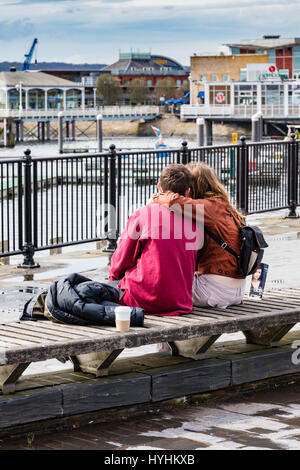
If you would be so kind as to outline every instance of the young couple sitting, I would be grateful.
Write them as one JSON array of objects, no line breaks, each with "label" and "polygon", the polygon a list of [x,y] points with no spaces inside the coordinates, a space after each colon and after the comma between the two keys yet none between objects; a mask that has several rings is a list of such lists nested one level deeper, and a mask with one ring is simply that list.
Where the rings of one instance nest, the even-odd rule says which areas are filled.
[{"label": "young couple sitting", "polygon": [[245,289],[245,278],[239,273],[236,258],[226,251],[204,231],[204,227],[224,241],[239,254],[241,241],[238,225],[244,223],[243,217],[230,204],[227,192],[218,179],[213,169],[202,163],[192,163],[187,165],[176,164],[165,167],[160,176],[158,187],[159,193],[145,206],[137,210],[129,219],[126,228],[120,238],[117,249],[112,257],[109,275],[110,281],[114,281],[120,291],[120,304],[144,309],[146,314],[167,315],[188,314],[194,306],[225,308],[230,305],[242,303]]}]

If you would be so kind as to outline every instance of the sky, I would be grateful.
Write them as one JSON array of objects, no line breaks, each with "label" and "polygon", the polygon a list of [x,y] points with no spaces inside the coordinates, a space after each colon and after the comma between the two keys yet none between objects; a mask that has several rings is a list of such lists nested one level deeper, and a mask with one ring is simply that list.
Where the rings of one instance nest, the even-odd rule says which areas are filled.
[{"label": "sky", "polygon": [[119,52],[137,51],[165,55],[177,60],[183,65],[190,65],[190,56],[196,53],[215,52],[219,44],[240,41],[238,40],[260,38],[264,34],[279,34],[283,37],[292,37],[299,36],[300,4],[299,0],[206,0],[0,0],[0,61],[23,61],[24,55],[29,49],[34,38],[38,38],[37,60],[41,62],[46,61],[60,61],[78,63],[97,63],[110,64],[118,60]]}]

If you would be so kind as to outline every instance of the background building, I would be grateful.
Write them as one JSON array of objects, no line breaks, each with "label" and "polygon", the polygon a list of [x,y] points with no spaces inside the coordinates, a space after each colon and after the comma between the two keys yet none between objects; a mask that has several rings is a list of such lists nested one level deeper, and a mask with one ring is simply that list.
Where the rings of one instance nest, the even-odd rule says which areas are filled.
[{"label": "background building", "polygon": [[153,94],[155,88],[162,80],[171,79],[174,87],[174,98],[177,89],[186,86],[188,89],[188,84],[189,68],[183,66],[173,59],[160,55],[152,55],[149,53],[129,52],[127,53],[120,53],[118,61],[102,69],[100,73],[110,73],[112,77],[118,79],[123,89],[123,98],[125,103],[130,101],[130,97],[127,89],[129,85],[133,80],[138,79],[142,80],[147,91],[149,103],[156,99]]},{"label": "background building", "polygon": [[245,55],[218,55],[204,56],[200,55],[191,57],[190,80],[190,98],[191,104],[199,104],[203,103],[204,97],[205,82],[215,82],[217,87],[217,82],[222,82],[220,83],[244,80],[247,64],[263,64],[267,62],[268,56],[264,54],[260,55],[250,54]]},{"label": "background building", "polygon": [[260,54],[267,55],[267,62],[270,63],[275,64],[278,70],[282,72],[288,72],[288,79],[295,79],[300,78],[300,38],[295,37],[293,38],[283,38],[279,35],[264,35],[262,39],[247,40],[243,40],[239,43],[222,44],[219,48],[219,54],[228,55]]},{"label": "background building", "polygon": [[29,72],[16,71],[12,72],[0,72],[0,109],[13,109],[34,110],[39,109],[43,110],[52,109],[69,109],[83,107],[85,102],[85,89],[83,85],[48,74],[40,72]]}]

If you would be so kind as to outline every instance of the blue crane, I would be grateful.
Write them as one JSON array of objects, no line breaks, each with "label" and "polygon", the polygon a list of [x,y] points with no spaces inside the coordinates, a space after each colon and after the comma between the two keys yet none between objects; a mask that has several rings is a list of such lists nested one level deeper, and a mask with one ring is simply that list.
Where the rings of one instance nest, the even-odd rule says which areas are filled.
[{"label": "blue crane", "polygon": [[28,54],[24,54],[25,59],[23,64],[22,71],[26,71],[29,70],[32,58],[34,51],[35,48],[38,42],[38,40],[39,39],[35,38],[31,46],[30,50]]}]

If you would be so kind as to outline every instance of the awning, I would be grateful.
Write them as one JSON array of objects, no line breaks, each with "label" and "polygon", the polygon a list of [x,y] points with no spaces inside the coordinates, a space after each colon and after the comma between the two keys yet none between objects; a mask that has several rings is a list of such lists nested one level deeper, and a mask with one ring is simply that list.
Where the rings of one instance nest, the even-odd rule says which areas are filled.
[{"label": "awning", "polygon": [[204,98],[204,94],[205,92],[204,91],[200,91],[197,96],[199,98]]}]

